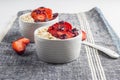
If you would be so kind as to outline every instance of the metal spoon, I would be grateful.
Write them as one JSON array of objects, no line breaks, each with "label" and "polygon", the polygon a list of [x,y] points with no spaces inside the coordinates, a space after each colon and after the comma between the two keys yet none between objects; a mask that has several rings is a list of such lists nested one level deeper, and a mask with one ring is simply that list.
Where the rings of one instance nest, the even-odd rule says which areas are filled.
[{"label": "metal spoon", "polygon": [[82,44],[92,47],[99,50],[103,52],[112,58],[119,58],[120,56],[119,54],[114,51],[107,48],[103,47],[99,45],[94,44],[84,41],[86,39],[86,35],[84,31],[82,31]]}]

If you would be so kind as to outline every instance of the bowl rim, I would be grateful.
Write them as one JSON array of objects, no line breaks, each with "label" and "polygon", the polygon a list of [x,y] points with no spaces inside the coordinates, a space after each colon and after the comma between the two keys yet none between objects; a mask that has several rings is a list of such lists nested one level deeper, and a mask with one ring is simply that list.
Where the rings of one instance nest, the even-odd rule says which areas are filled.
[{"label": "bowl rim", "polygon": [[[27,22],[22,20],[21,17],[25,15],[32,13],[30,12],[26,13],[25,13],[19,16],[19,21],[26,23],[33,24],[40,24],[52,22],[58,19],[58,15],[55,19],[44,22]],[[54,14],[54,13],[53,12],[53,14]],[[59,13],[58,14],[59,16]]]},{"label": "bowl rim", "polygon": [[[34,32],[34,37],[37,37],[37,39],[39,39],[49,41],[62,41],[60,42],[64,41],[68,41],[73,40],[77,38],[80,38],[82,42],[82,32],[83,31],[79,30],[79,35],[78,35],[75,37],[70,38],[66,39],[48,39],[42,38],[38,36],[37,35],[38,30],[41,28],[45,28],[47,26],[45,26],[37,28]],[[77,29],[79,29],[78,27]],[[34,39],[35,39],[36,38],[34,38]]]}]

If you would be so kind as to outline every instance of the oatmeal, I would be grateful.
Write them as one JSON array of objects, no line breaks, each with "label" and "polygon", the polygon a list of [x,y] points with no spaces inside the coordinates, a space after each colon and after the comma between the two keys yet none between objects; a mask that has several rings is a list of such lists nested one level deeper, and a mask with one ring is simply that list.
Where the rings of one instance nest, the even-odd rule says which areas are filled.
[{"label": "oatmeal", "polygon": [[47,30],[48,30],[48,27],[44,27],[44,28],[39,29],[37,35],[41,38],[54,40],[59,39],[57,38],[53,36],[52,37],[52,33],[51,35]]},{"label": "oatmeal", "polygon": [[23,22],[27,22],[34,23],[34,19],[31,17],[31,13],[27,13],[25,14],[20,17]]}]

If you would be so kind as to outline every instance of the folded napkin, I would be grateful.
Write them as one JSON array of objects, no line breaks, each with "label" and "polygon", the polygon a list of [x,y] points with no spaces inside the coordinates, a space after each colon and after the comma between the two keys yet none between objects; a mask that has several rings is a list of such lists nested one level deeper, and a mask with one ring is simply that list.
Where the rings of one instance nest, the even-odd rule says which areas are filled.
[{"label": "folded napkin", "polygon": [[[63,64],[50,64],[40,61],[38,61],[35,48],[35,44],[34,43],[30,43],[27,48],[24,55],[22,56],[17,55],[12,49],[11,46],[11,42],[16,39],[22,36],[19,30],[19,26],[18,21],[19,16],[25,13],[30,12],[30,10],[27,10],[23,11],[19,11],[16,19],[11,27],[11,28],[5,36],[0,44],[0,79],[3,80],[50,80],[120,80],[120,75],[119,77],[120,71],[120,58],[116,59],[113,59],[109,57],[103,53],[93,48],[86,46],[82,46],[80,54],[80,57],[76,60],[69,63]],[[93,43],[101,45],[111,49],[119,53],[120,53],[120,41],[119,39],[110,26],[107,22],[102,14],[102,12],[97,8],[93,8],[93,9],[87,12],[81,13],[72,14],[66,13],[60,13],[59,16],[59,20],[64,20],[69,22],[74,26],[86,31],[87,33],[87,41]]]}]

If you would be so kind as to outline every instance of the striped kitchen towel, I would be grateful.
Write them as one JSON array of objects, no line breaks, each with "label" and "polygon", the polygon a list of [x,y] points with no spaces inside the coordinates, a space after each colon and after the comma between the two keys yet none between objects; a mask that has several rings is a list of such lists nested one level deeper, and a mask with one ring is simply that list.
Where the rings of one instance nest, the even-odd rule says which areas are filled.
[{"label": "striped kitchen towel", "polygon": [[[18,21],[19,16],[25,13],[30,12],[30,10],[27,10],[18,12],[17,17],[13,23],[10,27],[10,29],[6,29],[6,35],[3,35],[3,40],[1,37],[0,50],[0,79],[3,80],[120,80],[120,58],[116,59],[113,59],[109,57],[103,53],[93,48],[86,46],[82,46],[80,54],[80,57],[76,60],[69,63],[63,64],[51,64],[45,63],[41,61],[38,61],[35,48],[35,44],[34,43],[30,43],[30,44],[27,48],[24,55],[22,56],[17,55],[12,49],[11,46],[11,42],[19,37],[21,37],[22,36],[19,30],[19,26]],[[73,14],[65,13],[60,13],[59,16],[59,20],[62,20],[70,22],[74,27],[77,27],[81,29],[86,31],[87,35],[87,41],[92,43],[104,46],[117,52],[120,53],[120,41],[118,37],[114,32],[111,27],[107,22],[102,14],[102,12],[97,8],[93,8],[93,9],[87,12]]]}]

